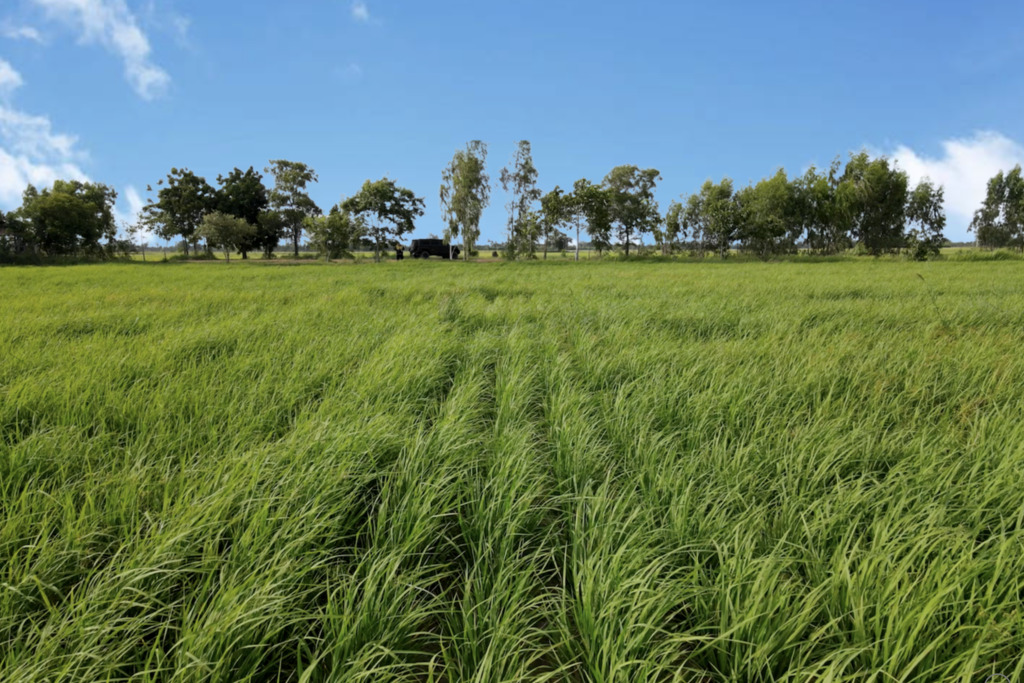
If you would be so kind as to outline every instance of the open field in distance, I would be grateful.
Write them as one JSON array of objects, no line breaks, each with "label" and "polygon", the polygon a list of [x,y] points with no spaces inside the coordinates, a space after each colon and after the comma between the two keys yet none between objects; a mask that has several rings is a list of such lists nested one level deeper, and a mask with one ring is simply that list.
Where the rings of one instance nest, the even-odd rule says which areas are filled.
[{"label": "open field in distance", "polygon": [[995,673],[1017,681],[1024,670],[1024,275],[1020,262],[907,262],[863,260],[831,263],[393,263],[373,267],[137,264],[0,269],[0,681],[820,681],[981,681]]}]

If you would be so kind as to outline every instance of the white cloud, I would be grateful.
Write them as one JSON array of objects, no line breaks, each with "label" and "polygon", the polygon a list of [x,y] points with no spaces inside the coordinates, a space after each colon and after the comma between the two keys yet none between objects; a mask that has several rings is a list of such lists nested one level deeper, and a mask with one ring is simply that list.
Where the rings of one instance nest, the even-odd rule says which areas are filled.
[{"label": "white cloud", "polygon": [[143,98],[149,100],[159,96],[165,92],[170,82],[170,75],[150,60],[151,48],[148,39],[124,0],[32,0],[35,4],[43,8],[49,17],[77,28],[84,43],[100,43],[120,56],[124,63],[126,77],[137,93]]},{"label": "white cloud", "polygon": [[342,78],[350,82],[359,80],[363,74],[363,69],[359,64],[351,63],[345,67],[341,71]]},{"label": "white cloud", "polygon": [[[12,208],[18,205],[22,193],[26,185],[47,186],[57,179],[88,179],[77,163],[85,155],[76,149],[76,139],[72,136],[53,132],[49,118],[18,111],[0,98],[0,206]],[[4,75],[9,70],[17,76],[6,62],[0,61],[0,83],[4,82]],[[20,76],[13,80],[8,74],[7,81],[20,85]]]},{"label": "white cloud", "polygon": [[13,155],[0,145],[0,205],[12,209],[19,205],[22,193],[29,183],[39,187],[47,187],[58,179],[67,179],[88,180],[87,175],[76,165],[70,162],[54,164],[40,163],[24,155]]},{"label": "white cloud", "polygon": [[364,0],[354,0],[351,7],[351,12],[353,19],[363,22],[368,22],[370,19],[370,15],[367,4]]},{"label": "white cloud", "polygon": [[6,61],[0,58],[0,97],[8,96],[23,84],[23,80],[20,74]]},{"label": "white cloud", "polygon": [[1000,133],[991,131],[980,131],[969,137],[949,139],[942,142],[942,152],[937,158],[919,154],[907,146],[900,145],[886,155],[896,159],[901,168],[907,172],[913,185],[926,177],[945,188],[945,204],[951,230],[955,235],[964,236],[975,211],[984,199],[988,180],[998,172],[1012,169],[1017,164],[1024,164],[1024,146]]},{"label": "white cloud", "polygon": [[50,119],[43,116],[30,115],[5,105],[0,105],[0,142],[18,154],[34,158],[48,160],[73,160],[84,155],[75,150],[76,139],[71,135],[53,133]]},{"label": "white cloud", "polygon": [[33,27],[29,26],[17,26],[5,24],[0,27],[0,36],[13,40],[28,40],[39,43],[44,43],[43,38],[41,33]]},{"label": "white cloud", "polygon": [[[134,225],[143,209],[145,202],[136,188],[132,185],[128,185],[119,195],[115,208],[115,216],[120,228],[123,225],[129,226]],[[149,231],[144,231],[135,238],[140,239],[145,242],[152,240],[153,236]]]}]

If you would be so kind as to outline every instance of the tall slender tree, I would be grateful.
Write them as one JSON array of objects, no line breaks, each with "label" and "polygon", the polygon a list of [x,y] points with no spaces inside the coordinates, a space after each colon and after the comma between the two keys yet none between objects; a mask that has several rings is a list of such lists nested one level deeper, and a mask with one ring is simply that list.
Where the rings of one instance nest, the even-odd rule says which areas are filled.
[{"label": "tall slender tree", "polygon": [[680,242],[686,240],[686,231],[684,223],[684,213],[685,207],[679,201],[673,200],[668,207],[663,223],[663,228],[655,229],[655,237],[662,250],[663,255],[670,255]]},{"label": "tall slender tree", "polygon": [[532,234],[530,218],[534,204],[540,199],[541,193],[536,184],[538,174],[532,160],[531,143],[525,139],[518,143],[510,165],[501,170],[500,181],[503,189],[511,195],[506,207],[508,211],[508,238],[506,253],[507,258],[515,259],[531,255],[534,251],[534,238]]},{"label": "tall slender tree", "polygon": [[487,144],[479,140],[468,142],[464,150],[458,150],[442,174],[442,183],[440,189],[440,199],[443,217],[446,223],[449,243],[461,233],[463,240],[463,256],[467,261],[479,235],[479,226],[483,210],[489,205],[490,195],[490,179],[486,172]]}]

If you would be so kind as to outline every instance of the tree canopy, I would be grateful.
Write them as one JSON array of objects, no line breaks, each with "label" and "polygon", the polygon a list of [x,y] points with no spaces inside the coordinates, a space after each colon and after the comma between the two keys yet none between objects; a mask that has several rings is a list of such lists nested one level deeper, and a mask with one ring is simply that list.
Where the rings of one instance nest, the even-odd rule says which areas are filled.
[{"label": "tree canopy", "polygon": [[979,244],[986,247],[1013,247],[1024,251],[1024,179],[1020,164],[1008,172],[999,172],[987,183],[986,194],[981,207],[976,211],[969,229],[975,234]]},{"label": "tree canopy", "polygon": [[415,218],[423,215],[424,201],[408,189],[396,185],[395,181],[385,178],[375,181],[367,180],[356,195],[343,201],[340,207],[356,216],[367,218],[368,233],[375,245],[375,258],[379,262],[388,242],[412,231],[415,226]]},{"label": "tree canopy", "polygon": [[624,246],[626,256],[628,257],[633,235],[639,237],[654,230],[661,221],[658,205],[654,197],[654,189],[661,176],[656,169],[642,170],[632,164],[615,167],[605,178],[603,185],[608,194],[609,220],[618,233],[619,242]]},{"label": "tree canopy", "polygon": [[[197,175],[187,168],[172,168],[166,179],[159,180],[155,198],[151,198],[143,210],[143,220],[158,236],[165,239],[179,238],[183,241],[187,255],[190,246],[194,251],[198,245],[197,232],[204,215],[216,207],[216,193],[203,177]],[[146,190],[153,192],[153,188],[148,186]]]},{"label": "tree canopy", "polygon": [[483,211],[490,203],[490,179],[486,172],[487,144],[475,139],[467,144],[465,150],[458,150],[443,172],[440,193],[442,216],[447,226],[447,231],[450,241],[462,234],[463,240],[463,255],[467,260],[479,236],[479,226]]},{"label": "tree canopy", "polygon": [[510,196],[506,206],[508,214],[507,226],[508,238],[506,249],[506,257],[512,259],[530,257],[534,255],[537,223],[533,205],[541,198],[541,193],[536,184],[538,173],[533,163],[531,144],[526,140],[522,140],[517,143],[510,165],[501,170],[500,181],[502,187]]},{"label": "tree canopy", "polygon": [[237,246],[243,258],[247,258],[249,251],[265,248],[265,240],[261,239],[257,228],[260,216],[267,208],[269,204],[268,192],[262,181],[262,176],[251,167],[246,171],[235,168],[225,176],[218,176],[219,187],[216,192],[215,207],[219,212],[245,220],[253,229],[246,240]]},{"label": "tree canopy", "polygon": [[299,257],[299,247],[306,218],[321,215],[321,210],[308,194],[308,186],[319,181],[315,171],[304,163],[285,160],[271,160],[269,166],[263,170],[274,177],[274,186],[269,193],[269,206],[283,218],[284,228],[292,238],[294,257]]},{"label": "tree canopy", "polygon": [[349,210],[338,204],[333,207],[327,215],[306,218],[306,230],[310,236],[311,244],[320,256],[327,260],[348,257],[352,257],[351,250],[354,244],[365,232],[365,221],[360,217],[354,216]]},{"label": "tree canopy", "polygon": [[244,219],[218,211],[215,211],[204,216],[198,231],[198,236],[205,240],[210,247],[223,249],[226,261],[230,261],[230,254],[232,250],[241,250],[242,245],[247,244],[255,231],[255,227]]},{"label": "tree canopy", "polygon": [[116,225],[113,212],[117,194],[113,189],[106,185],[75,180],[56,180],[51,187],[40,190],[31,185],[24,190],[21,208],[7,220],[9,230],[25,242],[33,245],[45,255],[103,254],[102,240],[113,240],[116,234]]}]

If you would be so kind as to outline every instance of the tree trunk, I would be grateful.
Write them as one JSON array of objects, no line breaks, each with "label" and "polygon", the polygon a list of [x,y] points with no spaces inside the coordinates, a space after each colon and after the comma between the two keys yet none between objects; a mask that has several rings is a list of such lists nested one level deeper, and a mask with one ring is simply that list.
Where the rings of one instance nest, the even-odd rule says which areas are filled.
[{"label": "tree trunk", "polygon": [[580,223],[577,218],[576,225],[576,230],[575,253],[575,260],[577,263],[580,259],[580,245],[579,241],[580,227]]},{"label": "tree trunk", "polygon": [[225,248],[224,253],[225,251],[225,258],[226,264],[230,262],[230,252],[229,248]]},{"label": "tree trunk", "polygon": [[241,251],[241,257],[243,260],[247,260],[248,258],[248,252],[246,251]]},{"label": "tree trunk", "polygon": [[629,251],[631,235],[629,230],[626,231],[625,250],[625,255],[627,259],[629,255]]},{"label": "tree trunk", "polygon": [[293,227],[293,236],[294,258],[297,259],[299,258],[299,229]]}]

